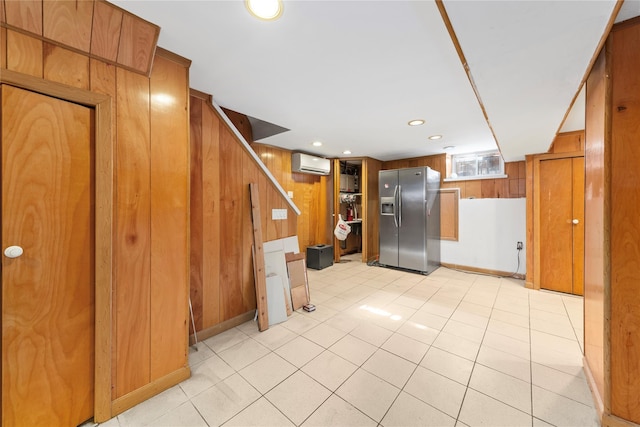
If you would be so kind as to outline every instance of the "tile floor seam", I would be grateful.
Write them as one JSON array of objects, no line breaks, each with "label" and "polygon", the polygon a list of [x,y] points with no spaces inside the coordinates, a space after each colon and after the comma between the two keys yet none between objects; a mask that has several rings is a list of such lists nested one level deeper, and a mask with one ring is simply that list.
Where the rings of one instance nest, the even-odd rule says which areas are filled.
[{"label": "tile floor seam", "polygon": [[[295,425],[300,425],[310,420],[315,415],[325,420],[333,419],[332,425],[343,425],[338,420],[347,420],[341,417],[358,414],[356,418],[364,416],[361,420],[370,420],[372,424],[382,427],[385,417],[390,416],[389,422],[393,423],[399,420],[411,420],[404,415],[398,418],[400,408],[419,408],[430,408],[459,425],[465,424],[459,417],[463,416],[471,426],[483,418],[482,408],[477,406],[488,399],[505,407],[505,414],[514,414],[515,419],[519,419],[517,413],[525,413],[520,409],[491,395],[502,396],[501,392],[496,395],[490,385],[494,381],[487,382],[488,388],[480,382],[471,383],[474,375],[480,380],[478,366],[495,371],[510,384],[506,377],[524,382],[524,379],[514,375],[515,370],[507,368],[508,373],[488,365],[499,366],[486,357],[497,357],[496,362],[500,364],[505,362],[520,364],[519,360],[525,361],[529,371],[527,376],[529,383],[528,389],[531,394],[531,401],[530,425],[535,425],[538,421],[553,424],[543,418],[551,418],[557,421],[558,413],[545,407],[538,409],[537,417],[534,409],[534,388],[538,395],[535,400],[539,403],[550,402],[565,402],[578,411],[574,416],[579,417],[582,409],[593,411],[593,407],[584,403],[589,391],[582,390],[582,385],[568,377],[561,377],[568,385],[571,380],[571,390],[565,393],[576,397],[566,396],[550,389],[560,390],[561,382],[556,383],[552,382],[554,370],[569,376],[574,370],[575,356],[570,346],[564,347],[564,341],[557,341],[571,358],[567,363],[558,364],[562,359],[555,359],[566,355],[544,354],[548,346],[557,342],[549,337],[560,338],[577,343],[576,350],[582,351],[582,346],[578,334],[581,330],[573,323],[582,315],[577,297],[575,303],[564,296],[553,293],[534,293],[522,285],[521,281],[510,280],[506,278],[498,280],[491,276],[485,279],[480,275],[441,268],[438,273],[420,278],[415,275],[388,269],[374,270],[371,266],[354,262],[338,264],[339,270],[319,272],[309,271],[309,281],[313,292],[313,282],[320,283],[319,289],[327,288],[326,301],[333,301],[336,305],[327,304],[332,311],[327,311],[326,316],[310,317],[308,323],[298,318],[292,328],[282,326],[294,337],[276,345],[266,345],[256,338],[260,334],[254,333],[255,323],[239,325],[225,337],[221,337],[217,342],[223,346],[218,352],[214,348],[213,342],[201,342],[208,350],[207,354],[193,358],[199,361],[192,365],[192,369],[214,356],[218,358],[204,366],[193,385],[186,387],[190,390],[198,390],[203,384],[206,388],[189,398],[186,389],[180,386],[180,390],[187,398],[196,415],[200,418],[201,425],[210,425],[201,412],[193,403],[193,399],[202,393],[222,383],[235,374],[256,391],[256,399],[248,403],[243,401],[240,408],[226,420],[222,424],[228,425],[231,420],[244,412],[258,424],[268,422],[268,418],[256,417],[257,411],[263,410],[266,403],[276,409],[272,413],[276,419],[281,416],[281,421],[286,420]],[[318,395],[309,407],[319,403],[308,415],[305,411],[289,412],[306,417],[297,424],[279,408],[267,398],[268,394],[292,376],[303,374],[326,391]],[[455,393],[455,399],[462,397],[455,417],[449,415],[436,405],[441,399],[434,400],[421,392],[417,393],[434,404],[427,402],[407,391],[407,387],[416,376],[420,367],[443,379],[442,386],[448,389],[447,393]],[[353,401],[363,408],[372,408],[377,404],[379,409],[372,412],[379,420],[374,419],[336,392],[360,371],[359,378],[369,378],[385,390],[386,398],[380,400],[372,397]],[[330,389],[315,378],[311,369],[309,375],[303,370],[323,354],[331,355],[324,363],[329,363],[334,356],[345,360],[355,369],[343,379],[341,374],[333,377],[341,382]],[[234,346],[246,341],[248,337],[254,341],[249,347],[259,349],[264,346],[267,352],[239,370],[231,366],[219,355]],[[366,344],[366,351],[372,351],[359,363],[353,363],[330,348],[346,336],[356,339]],[[274,355],[281,358],[294,368],[292,372],[282,364],[278,363],[272,366],[282,366],[277,374],[262,378],[248,370],[243,375],[239,372],[262,359]],[[307,361],[307,357],[317,351],[305,350],[305,356],[297,356],[292,358],[296,363],[290,362],[288,357],[280,356],[276,351],[301,336],[315,345],[320,352]],[[532,310],[536,310],[535,317],[545,320],[545,312],[551,322],[556,321],[563,324],[568,320],[573,332],[571,339],[551,333],[537,330],[551,328],[542,324],[539,328],[533,329]],[[400,323],[395,323],[375,316],[373,321],[371,317],[358,315],[357,306],[369,298],[372,306],[382,308],[389,307],[388,311],[402,316]],[[422,335],[417,333],[418,329],[412,330],[412,326],[418,326],[423,322],[417,318],[418,324],[410,324],[410,317],[424,309],[424,313],[443,318],[444,323],[440,329],[426,327],[430,331]],[[359,326],[349,329],[351,325],[362,325],[366,323],[384,328],[389,334],[379,345],[375,333],[371,336],[375,344],[357,337],[351,333]],[[334,335],[342,335],[339,339],[326,347],[303,335],[321,325],[325,325],[340,331],[322,342],[332,341]],[[442,341],[440,347],[434,344],[438,338],[446,336],[451,343],[468,336],[475,345],[464,347],[448,345],[446,340]],[[526,342],[514,337],[525,337],[520,331],[510,327],[522,327],[526,324],[529,349],[527,353],[529,360],[525,359],[518,346]],[[464,367],[464,375],[470,371],[466,379],[461,375],[453,375],[457,380],[445,374],[452,371],[447,366]],[[486,319],[479,344],[475,341],[479,334],[470,327],[478,327],[474,320],[480,321],[482,317]],[[348,281],[350,277],[358,278],[357,284],[346,289],[341,289],[340,284],[344,281]],[[549,379],[539,377],[544,386],[534,385],[534,364],[538,366],[536,375],[547,375]],[[353,400],[350,396],[358,396],[359,389],[354,387],[359,381],[350,384],[348,393],[344,395]],[[349,410],[343,414],[332,412],[330,416],[327,411],[335,411],[342,406]],[[506,354],[509,359],[501,359],[500,352],[504,346],[508,346]],[[452,357],[461,351],[467,357],[462,357],[467,363]],[[421,365],[433,350],[433,356],[429,362],[429,367]],[[217,364],[222,363],[229,368],[232,373],[228,376],[221,378],[228,371]],[[393,369],[391,376],[386,375],[393,383],[384,378],[385,369]],[[389,348],[396,348],[402,356],[382,347],[386,345]],[[492,318],[505,324],[497,324],[490,329]],[[438,359],[445,361],[444,369],[438,367]],[[380,402],[388,406],[380,415]],[[167,414],[161,407],[158,420]],[[526,308],[522,310],[519,301],[526,301]],[[471,356],[469,351],[475,348],[472,360],[466,358]],[[454,349],[456,353],[446,350],[442,346]],[[265,361],[263,367],[270,366],[271,361]],[[208,400],[200,399],[200,402],[211,405]],[[304,316],[308,313],[297,313],[293,316]],[[274,385],[270,384],[273,378],[279,381]],[[322,311],[322,301],[316,304]],[[397,393],[391,400],[387,400],[393,393]],[[451,406],[450,402],[443,406],[438,404],[444,408]],[[318,331],[316,335],[326,332],[331,330]],[[415,346],[411,340],[414,340],[421,345]],[[520,401],[506,398],[516,404]],[[264,393],[257,390],[257,386],[263,389]],[[255,386],[248,378],[254,378]],[[499,411],[501,406],[495,406],[495,410]],[[414,382],[413,385],[420,385],[422,382]],[[119,425],[118,416],[114,425]],[[487,349],[481,359],[482,350]],[[265,389],[263,385],[269,385],[269,390]],[[265,402],[257,404],[263,397]],[[177,407],[183,408],[185,401]],[[305,391],[293,389],[296,393]],[[429,309],[424,306],[431,302]],[[445,332],[446,325],[450,325],[449,329]],[[234,342],[232,346],[227,346],[229,342]],[[475,396],[483,396],[479,401]],[[526,407],[521,401],[519,406]],[[345,325],[340,328],[333,325]],[[313,322],[313,327],[306,328]],[[507,341],[500,341],[503,336]],[[418,358],[419,351],[424,351]],[[455,406],[446,410],[450,412]],[[359,278],[366,275],[365,280]],[[369,282],[376,286],[368,286]],[[545,296],[553,294],[553,298]],[[535,334],[536,342],[532,342]],[[480,359],[488,363],[480,363]],[[279,378],[283,374],[287,375],[283,378]],[[478,388],[488,390],[483,392]],[[253,357],[246,357],[247,361]],[[465,380],[464,384],[458,380]],[[381,376],[372,371],[379,372]]]},{"label": "tile floor seam", "polygon": [[[473,365],[470,372],[465,389],[456,418],[455,417],[456,425],[460,421],[461,423],[460,417],[468,391],[470,387],[472,377],[476,367],[476,364],[478,364],[477,359],[488,329],[488,321],[483,334],[483,336],[473,361]],[[495,302],[497,299],[497,292],[493,304],[491,308],[491,315],[495,306]],[[490,315],[489,319],[492,317]],[[474,389],[475,391],[479,391]]]}]

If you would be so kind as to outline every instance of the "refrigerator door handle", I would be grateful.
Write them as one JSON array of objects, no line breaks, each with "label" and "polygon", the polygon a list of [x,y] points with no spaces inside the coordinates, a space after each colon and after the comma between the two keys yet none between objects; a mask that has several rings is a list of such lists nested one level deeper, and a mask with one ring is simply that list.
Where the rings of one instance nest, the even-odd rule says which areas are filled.
[{"label": "refrigerator door handle", "polygon": [[396,228],[398,227],[397,213],[398,209],[398,200],[397,196],[398,190],[398,186],[396,185],[394,189],[394,209],[393,213],[394,221]]},{"label": "refrigerator door handle", "polygon": [[402,188],[400,184],[398,187],[399,191],[398,192],[398,227],[401,227],[402,225]]}]

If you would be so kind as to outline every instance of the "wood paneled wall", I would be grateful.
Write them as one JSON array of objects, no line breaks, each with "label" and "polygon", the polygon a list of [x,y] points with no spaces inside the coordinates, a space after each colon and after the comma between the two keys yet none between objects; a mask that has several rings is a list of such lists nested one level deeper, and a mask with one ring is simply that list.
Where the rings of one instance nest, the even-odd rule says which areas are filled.
[{"label": "wood paneled wall", "polygon": [[523,161],[505,163],[505,174],[508,178],[502,178],[445,182],[442,185],[443,188],[460,188],[460,198],[523,198],[526,194],[526,183],[525,162]]},{"label": "wood paneled wall", "polygon": [[518,198],[525,197],[526,184],[525,161],[505,163],[505,172],[507,178],[486,179],[478,180],[464,180],[443,182],[447,175],[447,164],[448,160],[445,154],[406,159],[382,162],[382,169],[394,169],[412,167],[428,166],[441,173],[442,188],[460,188],[460,198]]},{"label": "wood paneled wall", "polygon": [[[101,197],[113,197],[113,268],[111,327],[112,380],[110,386],[112,406],[96,418],[102,421],[188,377],[187,353],[188,287],[188,202],[189,198],[188,137],[188,77],[189,61],[159,49],[153,58],[158,27],[102,1],[65,2],[61,1],[3,1],[0,8],[4,10],[0,53],[2,66],[13,71],[111,97],[113,114],[111,122],[114,152],[114,195],[95,195],[98,204]],[[147,77],[153,60],[153,72]]]},{"label": "wood paneled wall", "polygon": [[585,138],[583,129],[578,131],[564,132],[557,135],[552,143],[551,147],[548,152],[551,153],[580,152],[584,152],[585,146]]},{"label": "wood paneled wall", "polygon": [[611,207],[611,232],[610,237],[611,253],[610,324],[611,411],[613,415],[640,424],[640,217],[640,120],[640,34],[640,17],[631,22],[615,27],[611,34],[611,72],[613,84],[611,90]]},{"label": "wood paneled wall", "polygon": [[227,116],[231,121],[236,128],[245,139],[248,143],[253,144],[253,131],[251,123],[247,115],[231,110],[224,108],[220,108]]},{"label": "wood paneled wall", "polygon": [[[133,15],[128,12],[102,0],[90,1],[20,1],[2,0],[3,21],[8,29],[7,37],[11,39],[10,44],[29,47],[24,56],[12,58],[7,67],[13,70],[16,65],[23,70],[29,67],[25,62],[33,66],[30,71],[37,74],[35,65],[38,61],[32,49],[40,49],[48,43],[63,46],[87,59],[92,58],[149,76],[160,29],[158,26]],[[69,69],[70,75],[77,75],[81,70]],[[24,39],[23,35],[30,36]]]},{"label": "wood paneled wall", "polygon": [[365,230],[363,238],[363,255],[366,261],[372,261],[378,259],[379,255],[379,222],[380,218],[379,211],[379,171],[382,170],[382,162],[372,158],[367,158],[363,160],[364,174],[366,185],[364,195],[366,198],[366,215],[364,224]]},{"label": "wood paneled wall", "polygon": [[[263,144],[253,143],[252,147],[256,153],[285,190],[293,192],[293,201],[302,212],[297,219],[297,229],[299,245],[302,252],[306,251],[307,246],[332,243],[330,212],[333,204],[331,198],[333,192],[331,176],[324,176],[291,172],[291,151]],[[266,240],[273,240],[273,237],[266,236]]]},{"label": "wood paneled wall", "polygon": [[608,298],[605,294],[605,283],[609,283],[608,271],[609,255],[609,229],[603,225],[610,223],[608,182],[610,146],[609,132],[606,117],[606,107],[609,102],[607,98],[609,81],[607,77],[605,53],[603,50],[594,65],[586,83],[585,153],[585,242],[584,307],[584,338],[585,368],[589,374],[592,392],[596,396],[597,408],[600,413],[604,412],[605,386],[605,317],[605,306],[608,306]]},{"label": "wood paneled wall", "polygon": [[[213,335],[226,327],[239,323],[252,317],[256,304],[252,251],[253,239],[249,183],[257,183],[260,196],[261,221],[263,239],[267,241],[296,235],[298,228],[298,216],[260,168],[258,164],[214,109],[209,95],[192,90],[190,99],[191,159],[191,299],[196,330],[199,340]],[[287,209],[287,220],[271,220],[272,209]],[[263,155],[264,163],[283,161],[278,155],[270,159]],[[287,182],[280,180],[281,185],[287,190]],[[301,202],[305,196],[300,191]]]},{"label": "wood paneled wall", "polygon": [[381,166],[383,170],[407,168],[412,167],[422,167],[426,166],[430,167],[434,170],[440,172],[442,181],[446,176],[446,155],[444,154],[427,156],[389,161],[384,161]]},{"label": "wood paneled wall", "polygon": [[586,244],[585,261],[587,285],[585,289],[585,367],[604,426],[640,425],[640,350],[640,277],[640,217],[638,213],[640,198],[640,80],[640,17],[613,26],[605,48],[596,62],[587,82],[586,118],[587,122],[585,163],[586,169]]}]

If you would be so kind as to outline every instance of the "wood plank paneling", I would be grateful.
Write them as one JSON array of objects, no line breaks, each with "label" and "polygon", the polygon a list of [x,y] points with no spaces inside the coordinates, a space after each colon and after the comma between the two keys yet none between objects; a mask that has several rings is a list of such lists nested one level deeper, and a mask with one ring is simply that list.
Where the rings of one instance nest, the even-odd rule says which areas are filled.
[{"label": "wood plank paneling", "polygon": [[49,43],[44,42],[43,61],[44,78],[48,80],[53,81],[75,87],[88,90],[90,86],[89,57]]},{"label": "wood plank paneling", "polygon": [[[193,314],[193,322],[197,331],[204,329],[203,315],[204,281],[204,269],[206,265],[204,253],[204,239],[206,235],[204,231],[204,202],[205,196],[203,186],[203,168],[202,151],[206,149],[203,140],[203,118],[202,107],[203,101],[194,97],[190,97],[190,206],[190,296]],[[193,327],[190,321],[190,329],[193,334]]]},{"label": "wood plank paneling", "polygon": [[118,51],[118,63],[143,73],[147,73],[150,70],[154,52],[159,33],[159,27],[155,25],[129,14],[125,12],[122,22],[121,36]]},{"label": "wood plank paneling", "polygon": [[115,262],[117,266],[116,275],[116,352],[116,396],[120,397],[150,382],[150,201],[149,197],[150,179],[150,133],[149,110],[149,82],[147,77],[121,69],[117,69],[117,122],[117,144],[115,169],[117,194],[115,210],[116,232]]},{"label": "wood plank paneling", "polygon": [[[253,143],[252,147],[258,156],[286,191],[293,191],[293,202],[299,207],[301,214],[296,216],[292,211],[287,220],[276,223],[271,220],[271,212],[263,212],[262,216],[265,236],[265,241],[273,240],[275,235],[292,235],[292,230],[296,229],[301,252],[305,251],[307,246],[319,244],[331,244],[332,238],[327,239],[327,214],[329,207],[326,194],[328,177],[291,172],[291,151],[258,143]],[[273,193],[272,203],[280,203],[282,209],[288,208],[286,204],[282,204],[281,197],[278,193]],[[268,201],[261,194],[261,203],[264,207]]]},{"label": "wood plank paneling", "polygon": [[480,181],[481,185],[481,198],[497,198],[496,180],[491,179],[489,180],[484,180]]},{"label": "wood plank paneling", "polygon": [[602,402],[608,390],[608,383],[605,379],[605,334],[605,299],[605,286],[608,286],[607,267],[609,260],[609,228],[605,224],[610,224],[608,181],[609,167],[608,130],[607,121],[608,101],[607,97],[609,81],[607,77],[605,52],[602,51],[588,78],[586,85],[585,152],[585,253],[584,288],[584,353],[593,381],[591,387],[596,389],[597,400]]},{"label": "wood plank paneling", "polygon": [[42,1],[43,25],[43,36],[49,39],[88,53],[90,49],[94,1],[60,0],[55,1]]},{"label": "wood plank paneling", "polygon": [[611,73],[613,77],[611,127],[612,125],[611,180],[611,379],[611,414],[635,423],[640,423],[640,359],[640,278],[640,216],[637,211],[640,204],[640,118],[640,58],[640,18],[632,24],[623,26],[612,32]]},{"label": "wood plank paneling", "polygon": [[150,81],[151,106],[150,111],[151,141],[150,199],[151,219],[151,323],[151,353],[155,355],[151,360],[151,381],[155,381],[187,365],[187,351],[188,291],[176,292],[175,283],[187,283],[188,261],[189,168],[188,101],[188,69],[158,54],[155,59]]},{"label": "wood plank paneling", "polygon": [[[155,198],[154,212],[150,207],[149,184],[153,166],[149,159],[150,141],[149,104],[156,101],[149,98],[149,78],[138,74],[139,79],[116,67],[95,58],[114,54],[113,45],[134,56],[147,58],[147,73],[154,52],[157,31],[150,45],[134,34],[143,34],[132,28],[127,42],[118,38],[120,31],[114,28],[121,10],[104,2],[81,2],[51,1],[46,4],[48,19],[42,16],[42,2],[13,1],[1,3],[7,5],[17,26],[35,35],[3,28],[0,53],[3,58],[0,65],[23,74],[47,79],[34,87],[44,91],[54,88],[56,82],[110,95],[111,101],[101,96],[95,109],[114,112],[101,115],[95,125],[99,143],[95,160],[102,171],[95,181],[101,183],[100,199],[95,202],[101,208],[100,233],[109,244],[108,251],[99,250],[100,279],[113,284],[112,291],[96,290],[96,302],[99,296],[113,316],[101,308],[99,324],[104,325],[111,320],[114,324],[101,327],[96,346],[101,345],[100,360],[96,357],[96,383],[101,389],[96,391],[96,421],[105,421],[117,411],[160,391],[176,378],[182,377],[189,371],[183,367],[156,380],[151,380],[150,371],[156,357],[165,358],[165,347],[150,351],[151,338],[156,332],[149,327],[149,306],[156,296],[150,293],[150,260],[152,255],[149,237],[150,221],[155,212],[170,213],[175,200],[171,198]],[[94,24],[92,37],[72,36],[67,27],[70,14],[85,13],[88,6],[105,7],[109,13],[89,18]],[[176,261],[174,252],[156,250],[157,262],[165,267],[177,262],[188,263],[187,259]],[[183,279],[172,284],[174,303],[182,293],[186,297],[188,283],[186,269]],[[44,52],[42,21],[46,20],[47,34],[57,39],[61,46],[53,46]],[[83,55],[87,40],[104,43],[104,52]],[[74,25],[86,28],[86,19],[74,14]],[[166,345],[169,354],[174,341],[168,342],[157,336],[154,343]],[[34,16],[33,10],[37,12],[36,26],[22,25]],[[117,163],[112,165],[110,156],[114,151],[117,137]],[[183,99],[189,88],[185,78],[181,81]],[[84,90],[69,89],[69,93],[79,96]],[[171,60],[188,68],[188,61]],[[134,17],[135,22],[158,28]],[[114,172],[117,176],[116,188],[112,189]],[[112,198],[117,191],[117,199],[111,208]],[[111,358],[102,354],[113,350]],[[139,155],[146,145],[146,156]],[[66,28],[55,36],[51,32]],[[161,299],[169,299],[170,295],[160,295]],[[112,333],[113,344],[107,340]],[[111,399],[119,403],[110,406]],[[156,159],[165,153],[157,152]],[[68,35],[73,38],[61,40]],[[62,45],[72,46],[66,50]]]},{"label": "wood plank paneling", "polygon": [[[290,209],[282,196],[266,177],[248,151],[244,149],[230,128],[225,125],[210,104],[208,96],[192,90],[191,125],[192,144],[201,144],[202,154],[193,160],[201,163],[200,179],[194,173],[195,167],[192,163],[192,183],[195,178],[202,180],[202,186],[192,186],[192,199],[202,197],[202,247],[192,246],[191,262],[202,263],[201,267],[192,265],[192,271],[202,271],[202,305],[194,308],[194,317],[202,320],[202,325],[195,328],[200,332],[202,327],[207,334],[224,330],[215,326],[233,324],[228,322],[256,308],[256,301],[251,249],[252,241],[252,229],[248,192],[248,181],[257,182],[261,209],[260,215],[263,236],[268,232],[276,239],[296,234],[297,215]],[[275,209],[288,209],[288,218],[285,222],[271,220],[271,210]],[[274,163],[270,147],[260,147],[258,154],[265,164]],[[282,157],[278,163],[281,168],[290,168],[288,157]],[[276,177],[283,173],[274,171]],[[192,213],[192,218],[196,218],[198,214]],[[203,195],[194,194],[199,190]]]},{"label": "wood plank paneling", "polygon": [[105,59],[115,62],[117,58],[123,14],[121,10],[104,1],[96,1],[94,6],[93,23],[93,29],[90,49],[92,54]]},{"label": "wood plank paneling", "polygon": [[221,295],[220,268],[224,254],[221,250],[221,206],[220,202],[221,188],[221,177],[219,172],[221,167],[220,148],[220,120],[208,106],[204,105],[201,109],[203,113],[202,120],[202,159],[203,169],[202,174],[203,210],[202,218],[203,246],[203,262],[202,270],[206,283],[202,291],[203,316],[203,324],[206,329],[223,321],[220,306]]},{"label": "wood plank paneling", "polygon": [[363,195],[366,199],[366,211],[363,220],[365,230],[363,230],[363,257],[365,261],[371,261],[377,259],[379,255],[379,194],[378,177],[383,163],[373,158],[368,158],[363,161],[364,167],[364,176],[366,185]]},{"label": "wood plank paneling", "polygon": [[246,115],[235,111],[224,108],[221,108],[247,142],[252,144],[253,140],[253,135],[251,123]]},{"label": "wood plank paneling", "polygon": [[484,179],[478,180],[442,181],[447,177],[448,170],[447,164],[450,168],[450,158],[443,154],[409,159],[405,159],[383,162],[382,169],[392,169],[421,166],[428,166],[441,173],[441,188],[460,188],[460,198],[518,198],[525,197],[526,187],[525,161],[505,163],[505,174],[507,178]]},{"label": "wood plank paneling", "polygon": [[519,167],[518,162],[508,162],[506,163],[505,164],[505,174],[509,176],[509,179],[518,179],[519,177]]},{"label": "wood plank paneling", "polygon": [[7,32],[6,28],[2,27],[0,27],[0,68],[3,69],[7,68]]},{"label": "wood plank paneling", "polygon": [[[12,30],[7,30],[7,61],[6,63],[7,69],[36,77],[43,78],[43,41]],[[18,2],[10,2],[13,3],[20,3]]]},{"label": "wood plank paneling", "polygon": [[458,213],[459,189],[455,188],[450,189],[442,189],[440,193],[440,198],[441,214],[440,218],[441,226],[441,239],[444,240],[458,241]]},{"label": "wood plank paneling", "polygon": [[3,2],[5,9],[5,16],[7,24],[11,25],[29,32],[39,35],[43,35],[42,24],[42,0],[27,0],[13,1],[9,0]]},{"label": "wood plank paneling", "polygon": [[464,182],[465,192],[465,197],[468,198],[480,198],[482,197],[481,184],[482,181],[475,180],[473,181],[468,181]]},{"label": "wood plank paneling", "polygon": [[579,152],[584,152],[584,130],[570,132],[560,133],[555,137],[550,150],[549,149],[549,153]]},{"label": "wood plank paneling", "polygon": [[220,192],[221,216],[221,228],[220,233],[221,251],[224,255],[225,262],[220,264],[220,281],[225,285],[220,287],[221,295],[221,310],[223,319],[226,320],[241,314],[244,305],[242,299],[242,260],[243,252],[241,244],[242,240],[243,190],[243,183],[241,170],[242,166],[242,149],[228,129],[220,127],[220,156],[223,160],[219,172],[221,182],[225,183]]}]

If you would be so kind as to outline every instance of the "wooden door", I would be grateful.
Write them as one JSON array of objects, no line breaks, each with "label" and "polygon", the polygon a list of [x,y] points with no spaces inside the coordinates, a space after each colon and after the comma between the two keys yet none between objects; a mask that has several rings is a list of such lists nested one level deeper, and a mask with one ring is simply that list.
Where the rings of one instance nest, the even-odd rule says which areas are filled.
[{"label": "wooden door", "polygon": [[540,160],[539,190],[540,218],[540,287],[546,289],[579,295],[583,295],[584,237],[584,166],[582,157]]},{"label": "wooden door", "polygon": [[13,244],[22,247],[24,254],[16,258],[2,257],[2,426],[76,426],[93,416],[94,336],[93,236],[92,109],[10,86],[1,87],[2,203],[2,251]]}]

